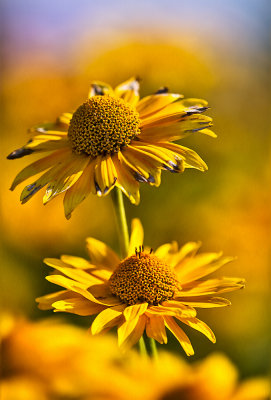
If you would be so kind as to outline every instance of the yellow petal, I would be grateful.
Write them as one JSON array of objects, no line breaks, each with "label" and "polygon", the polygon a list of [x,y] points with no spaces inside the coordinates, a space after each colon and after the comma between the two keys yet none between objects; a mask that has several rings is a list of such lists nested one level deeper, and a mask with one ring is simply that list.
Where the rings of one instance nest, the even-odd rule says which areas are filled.
[{"label": "yellow petal", "polygon": [[117,173],[117,177],[116,186],[122,190],[124,194],[128,197],[132,204],[139,204],[140,199],[139,188],[139,184],[132,175],[131,171],[125,163],[122,155],[120,151],[117,155],[113,156],[112,159],[113,162]]},{"label": "yellow petal", "polygon": [[61,255],[60,259],[66,264],[68,264],[76,268],[83,269],[83,270],[91,268],[92,266],[86,259],[79,257],[67,255]]},{"label": "yellow petal", "polygon": [[47,203],[56,196],[63,192],[67,190],[79,179],[88,163],[89,163],[89,159],[87,156],[83,156],[73,155],[73,157],[69,160],[69,164],[65,166],[58,170],[58,172],[53,179],[50,180],[48,187],[45,194],[43,198],[43,203],[45,204]]},{"label": "yellow petal", "polygon": [[183,296],[179,296],[180,301],[184,304],[194,307],[201,308],[207,308],[222,307],[231,305],[231,302],[227,299],[221,297],[203,296],[187,297]]},{"label": "yellow petal", "polygon": [[152,338],[160,343],[160,344],[167,343],[167,337],[165,328],[165,324],[163,318],[163,317],[153,315],[148,318],[146,324],[146,333],[148,337]]},{"label": "yellow petal", "polygon": [[[144,332],[146,324],[146,319],[147,319],[145,315],[141,315],[138,320],[136,325],[131,329],[132,323],[136,320],[134,319],[131,321],[127,321],[123,324],[118,328],[118,343],[122,350],[127,350],[137,343],[138,341],[142,336]],[[125,324],[129,324],[130,329],[126,330],[124,328],[124,333],[123,330],[123,325]],[[130,331],[130,332],[128,336],[127,332]]]},{"label": "yellow petal", "polygon": [[155,94],[147,96],[141,99],[138,103],[136,107],[136,108],[140,115],[140,119],[145,118],[151,114],[155,113],[159,111],[170,104],[183,97],[182,95],[173,93],[161,93],[159,94]]},{"label": "yellow petal", "polygon": [[53,303],[52,306],[55,310],[53,311],[62,312],[66,312],[75,314],[83,316],[86,316],[95,314],[103,310],[104,306],[99,304],[93,303],[92,304],[89,300],[82,298],[68,298],[64,300],[60,300]]},{"label": "yellow petal", "polygon": [[95,161],[90,161],[88,165],[85,168],[82,174],[79,178],[65,194],[64,201],[64,205],[65,215],[68,220],[71,216],[71,214],[76,207],[91,193],[96,194],[96,189],[94,181],[94,173]]},{"label": "yellow petal", "polygon": [[100,266],[106,269],[113,271],[116,266],[120,263],[120,260],[116,253],[108,246],[104,243],[94,238],[87,238],[86,240],[87,244],[87,248],[91,263],[92,263],[97,266]]},{"label": "yellow petal", "polygon": [[193,114],[195,115],[185,116],[181,117],[178,121],[170,124],[155,125],[155,126],[150,125],[142,126],[141,131],[140,137],[144,140],[154,142],[173,141],[184,138],[194,133],[201,133],[215,138],[217,135],[208,128],[212,126],[212,118],[203,115]]},{"label": "yellow petal", "polygon": [[190,283],[184,284],[182,286],[182,291],[178,292],[178,296],[194,296],[209,295],[228,292],[240,289],[244,287],[244,280],[240,278],[219,278],[217,279],[210,279],[203,281],[194,281]]},{"label": "yellow petal", "polygon": [[194,308],[184,305],[182,302],[178,301],[166,301],[168,302],[163,302],[162,305],[148,307],[150,308],[147,310],[147,314],[154,314],[163,315],[176,316],[188,318],[197,316],[196,315],[196,311]]},{"label": "yellow petal", "polygon": [[109,193],[113,188],[115,184],[117,178],[114,166],[115,165],[111,164],[109,160],[112,157],[106,157],[106,158],[99,156],[96,159],[96,163],[94,172],[95,180],[96,192],[98,196],[103,196]]},{"label": "yellow petal", "polygon": [[189,356],[194,354],[194,352],[193,348],[189,339],[182,329],[180,327],[174,320],[172,317],[169,317],[165,316],[164,319],[166,326],[173,334],[177,339],[183,348],[186,354]]},{"label": "yellow petal", "polygon": [[100,81],[95,81],[91,83],[91,85],[88,96],[90,98],[97,95],[114,95],[114,92],[111,86],[110,85]]},{"label": "yellow petal", "polygon": [[172,265],[172,258],[177,254],[178,250],[178,245],[176,241],[171,242],[173,243],[167,243],[160,246],[156,249],[155,254],[158,257],[162,259],[167,263],[170,265]]},{"label": "yellow petal", "polygon": [[177,319],[194,329],[197,330],[205,335],[211,342],[215,343],[216,341],[215,335],[214,334],[208,325],[206,324],[202,321],[196,318],[185,318],[177,317]]},{"label": "yellow petal", "polygon": [[138,319],[140,315],[144,314],[148,307],[148,303],[144,302],[146,303],[142,303],[129,306],[126,307],[123,313],[124,316],[126,321],[130,321],[134,319]]},{"label": "yellow petal", "polygon": [[131,234],[130,241],[129,245],[128,256],[132,256],[135,252],[135,248],[138,248],[143,245],[144,236],[144,232],[143,227],[139,219],[135,218],[132,220],[131,229]]},{"label": "yellow petal", "polygon": [[181,159],[183,160],[185,169],[186,168],[194,168],[203,171],[207,170],[208,168],[206,164],[196,152],[186,147],[171,143],[161,143],[159,144],[163,149],[167,149],[169,150]]},{"label": "yellow petal", "polygon": [[120,305],[122,306],[117,306],[109,308],[107,308],[99,313],[93,322],[91,328],[91,332],[93,335],[97,334],[101,332],[105,329],[110,328],[117,325],[121,320],[122,316],[122,312],[125,307],[125,305]]},{"label": "yellow petal", "polygon": [[55,302],[60,300],[64,300],[72,296],[73,293],[71,291],[67,290],[62,290],[60,291],[42,296],[35,299],[35,301],[40,304],[38,304],[38,308],[42,310],[49,310],[53,308],[52,305]]},{"label": "yellow petal", "polygon": [[136,106],[137,103],[139,99],[139,83],[137,79],[136,78],[132,78],[128,80],[119,85],[115,88],[115,95],[120,98],[121,98],[126,102],[130,103],[132,106]]},{"label": "yellow petal", "polygon": [[178,278],[182,285],[196,280],[200,278],[210,274],[218,269],[224,265],[230,262],[235,259],[232,257],[221,257],[223,253],[203,253],[186,260],[183,260],[175,266],[175,271],[177,274]]},{"label": "yellow petal", "polygon": [[26,167],[18,174],[14,180],[10,189],[10,190],[14,190],[17,185],[30,177],[42,172],[56,164],[59,164],[66,160],[67,156],[71,149],[65,148],[54,152],[48,156],[40,159],[31,164]]}]

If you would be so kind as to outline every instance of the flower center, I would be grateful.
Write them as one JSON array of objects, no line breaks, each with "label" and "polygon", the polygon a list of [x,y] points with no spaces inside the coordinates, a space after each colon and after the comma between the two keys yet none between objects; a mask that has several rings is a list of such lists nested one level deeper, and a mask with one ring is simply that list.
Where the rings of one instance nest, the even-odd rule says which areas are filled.
[{"label": "flower center", "polygon": [[173,298],[174,294],[181,287],[174,273],[170,267],[157,257],[143,252],[139,252],[121,262],[109,279],[110,289],[112,293],[120,298],[121,300],[130,305],[140,302],[146,302],[152,305],[156,305],[166,300]]},{"label": "flower center", "polygon": [[101,155],[109,154],[120,150],[122,146],[128,145],[140,132],[139,126],[140,124],[139,115],[136,111],[130,104],[125,102],[121,99],[106,95],[101,96],[93,96],[81,105],[78,108],[74,113],[69,125],[68,135],[75,153],[79,154],[83,153],[94,157]]}]

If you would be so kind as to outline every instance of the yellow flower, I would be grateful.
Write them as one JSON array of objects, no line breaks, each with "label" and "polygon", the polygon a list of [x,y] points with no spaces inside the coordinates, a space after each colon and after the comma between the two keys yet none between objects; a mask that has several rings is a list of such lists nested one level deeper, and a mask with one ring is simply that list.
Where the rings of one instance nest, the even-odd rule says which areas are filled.
[{"label": "yellow flower", "polygon": [[[248,379],[243,381],[239,381],[237,369],[227,357],[221,353],[215,353],[202,360],[189,364],[183,360],[171,354],[162,351],[159,355],[159,362],[156,362],[152,359],[144,360],[138,356],[134,355],[130,353],[126,363],[123,367],[123,372],[127,376],[131,377],[136,384],[137,390],[141,387],[141,398],[148,400],[253,400],[267,400],[270,395],[270,383],[267,377],[257,377]],[[129,393],[129,387],[124,387],[123,392]]]},{"label": "yellow flower", "polygon": [[160,186],[161,170],[167,170],[171,172],[183,172],[185,168],[195,168],[202,171],[208,169],[205,163],[193,150],[169,142],[185,137],[194,132],[200,131],[210,136],[217,136],[209,129],[212,119],[202,114],[207,108],[207,102],[200,99],[183,99],[182,95],[168,92],[165,87],[154,94],[139,100],[139,84],[137,79],[131,79],[113,89],[109,85],[99,82],[92,83],[88,99],[73,113],[63,113],[56,122],[38,125],[30,131],[31,137],[27,144],[9,155],[9,159],[19,158],[34,152],[45,152],[52,151],[52,153],[27,166],[16,177],[11,187],[11,191],[20,183],[32,176],[45,171],[35,182],[25,187],[21,195],[21,202],[25,203],[40,189],[48,185],[43,199],[44,205],[59,194],[65,192],[64,202],[65,216],[70,219],[72,211],[91,193],[103,196],[107,194],[116,186],[122,190],[132,203],[138,204],[140,199],[139,190],[139,183],[144,182],[156,186]]},{"label": "yellow flower", "polygon": [[244,280],[236,278],[224,278],[202,279],[233,259],[229,257],[222,257],[222,253],[206,253],[195,255],[201,244],[189,242],[178,250],[176,242],[169,244],[162,245],[153,254],[152,249],[145,251],[142,245],[143,241],[143,229],[138,219],[132,221],[132,230],[127,258],[121,261],[115,252],[102,242],[92,238],[87,238],[87,246],[90,258],[90,262],[82,258],[64,255],[60,259],[45,259],[46,264],[54,268],[55,272],[46,279],[66,289],[38,298],[39,308],[44,310],[51,309],[82,315],[91,315],[98,314],[92,324],[91,329],[92,334],[97,334],[117,326],[118,330],[118,343],[123,348],[129,348],[137,342],[146,330],[146,334],[160,343],[167,343],[166,327],[172,332],[180,343],[187,355],[195,354],[190,341],[176,320],[201,332],[215,343],[215,336],[209,327],[202,321],[196,318],[196,308],[206,308],[226,306],[230,304],[228,300],[217,295],[244,287]]}]

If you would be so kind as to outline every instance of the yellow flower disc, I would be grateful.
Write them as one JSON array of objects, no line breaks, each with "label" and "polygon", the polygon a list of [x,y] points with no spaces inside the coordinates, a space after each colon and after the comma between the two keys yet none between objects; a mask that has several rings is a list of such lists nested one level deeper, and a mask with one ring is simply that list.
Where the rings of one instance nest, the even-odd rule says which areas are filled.
[{"label": "yellow flower disc", "polygon": [[171,268],[164,262],[154,255],[152,255],[140,252],[122,261],[109,279],[110,288],[111,292],[127,304],[132,305],[141,302],[146,302],[152,305],[157,305],[163,301],[171,299],[180,288],[177,278]]},{"label": "yellow flower disc", "polygon": [[74,151],[78,154],[86,154],[95,157],[99,155],[111,154],[120,150],[122,146],[127,146],[140,132],[139,126],[140,124],[139,115],[131,105],[118,98],[113,97],[106,95],[101,96],[93,96],[81,105],[78,108],[74,113],[69,125],[68,135]]}]

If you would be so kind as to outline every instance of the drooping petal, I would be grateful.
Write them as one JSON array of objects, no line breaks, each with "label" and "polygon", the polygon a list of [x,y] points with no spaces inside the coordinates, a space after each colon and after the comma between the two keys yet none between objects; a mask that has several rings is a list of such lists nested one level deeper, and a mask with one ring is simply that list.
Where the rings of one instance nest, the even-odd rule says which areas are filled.
[{"label": "drooping petal", "polygon": [[94,181],[94,173],[95,161],[90,161],[88,165],[85,168],[81,175],[78,179],[72,186],[69,190],[66,191],[64,199],[64,209],[66,218],[69,219],[72,213],[77,206],[91,193],[96,194],[96,189]]},{"label": "drooping petal", "polygon": [[139,140],[134,142],[133,143],[133,147],[136,149],[142,150],[155,160],[159,162],[162,168],[167,170],[171,172],[183,172],[184,169],[182,156],[180,158],[178,154],[165,146],[157,145]]},{"label": "drooping petal", "polygon": [[111,157],[105,157],[98,156],[96,159],[96,163],[94,173],[94,178],[95,182],[96,192],[98,196],[102,196],[108,194],[113,188],[116,182],[117,178],[117,174],[114,165],[111,160]]},{"label": "drooping petal", "polygon": [[202,321],[196,318],[185,318],[177,317],[177,319],[194,329],[197,330],[205,335],[211,342],[215,343],[216,341],[215,335],[208,325]]},{"label": "drooping petal", "polygon": [[48,156],[47,156],[36,161],[26,167],[21,171],[19,173],[15,178],[11,186],[10,190],[14,190],[16,186],[25,180],[41,172],[42,172],[56,164],[60,164],[64,161],[65,161],[70,152],[70,148],[65,148],[54,152]]},{"label": "drooping petal", "polygon": [[146,328],[146,333],[148,337],[152,338],[160,343],[160,344],[167,343],[167,337],[165,327],[164,319],[160,316],[153,315],[148,318],[147,317]]},{"label": "drooping petal", "polygon": [[123,309],[125,308],[125,305],[119,305],[121,306],[110,307],[112,308],[107,308],[98,314],[91,326],[91,332],[93,335],[97,334],[101,332],[105,329],[110,328],[117,325],[121,321]]},{"label": "drooping petal", "polygon": [[128,197],[132,204],[139,204],[140,199],[139,188],[139,184],[133,176],[130,169],[124,161],[124,160],[122,155],[120,151],[118,154],[112,157],[112,161],[114,164],[117,173],[117,177],[116,186],[122,190],[124,194]]},{"label": "drooping petal", "polygon": [[177,339],[183,348],[186,354],[189,356],[194,354],[194,352],[193,348],[189,339],[182,329],[180,327],[174,320],[172,317],[164,316],[164,319],[166,326],[173,334]]},{"label": "drooping petal", "polygon": [[120,260],[116,253],[108,246],[104,243],[94,238],[88,238],[86,240],[88,253],[90,258],[91,263],[92,263],[97,266],[113,271],[116,266],[120,263]]},{"label": "drooping petal", "polygon": [[206,164],[196,152],[186,147],[171,143],[160,143],[159,146],[160,146],[164,149],[167,149],[173,153],[176,157],[180,157],[181,160],[183,160],[185,169],[186,168],[194,168],[203,171],[207,170],[208,168]]},{"label": "drooping petal", "polygon": [[134,78],[132,78],[128,80],[119,85],[115,88],[115,95],[120,98],[121,98],[126,102],[130,103],[132,106],[136,106],[137,103],[139,99],[139,83],[138,79]]},{"label": "drooping petal", "polygon": [[[133,324],[136,319],[134,319],[131,321],[127,321],[123,324],[119,326],[118,331],[118,343],[122,350],[127,350],[137,343],[138,341],[142,336],[144,332],[146,324],[147,317],[143,314],[144,315],[141,315],[137,321],[136,325]],[[124,329],[123,326],[128,323],[128,329]],[[131,329],[132,325],[134,325],[133,328],[132,327]],[[129,334],[127,333],[130,332]]]},{"label": "drooping petal", "polygon": [[130,239],[128,252],[128,256],[132,256],[135,252],[135,249],[138,248],[143,245],[144,236],[144,232],[143,227],[139,219],[135,218],[132,220],[131,229],[131,235]]},{"label": "drooping petal", "polygon": [[131,145],[126,147],[122,152],[125,162],[131,170],[134,177],[138,182],[145,182],[151,185],[159,186],[161,182],[161,170],[163,167],[162,163],[147,152],[141,149],[134,147],[132,143]]},{"label": "drooping petal", "polygon": [[148,307],[148,303],[145,302],[145,303],[136,304],[129,306],[126,307],[123,313],[124,316],[126,321],[130,321],[134,319],[138,319],[140,315],[144,314]]},{"label": "drooping petal", "polygon": [[80,155],[80,156],[73,154],[68,165],[59,170],[57,174],[54,179],[51,179],[45,194],[43,198],[43,203],[46,204],[56,196],[64,192],[70,188],[79,179],[83,172],[89,161],[88,157]]}]

